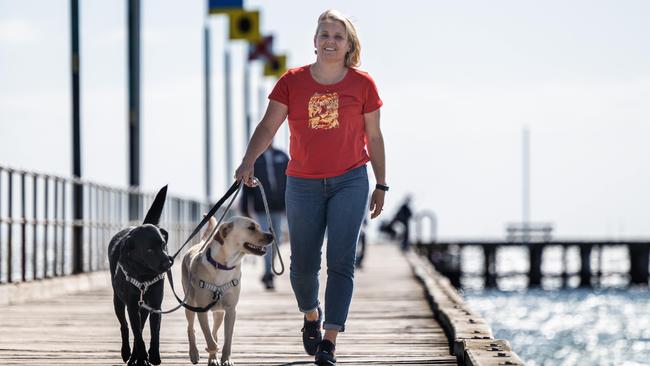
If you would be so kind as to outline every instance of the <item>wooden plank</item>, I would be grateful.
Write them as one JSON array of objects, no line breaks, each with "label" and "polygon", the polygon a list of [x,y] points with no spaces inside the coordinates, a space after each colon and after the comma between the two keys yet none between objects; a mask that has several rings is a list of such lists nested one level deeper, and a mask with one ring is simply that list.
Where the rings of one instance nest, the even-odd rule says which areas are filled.
[{"label": "wooden plank", "polygon": [[[456,358],[449,353],[449,342],[428,306],[420,285],[413,278],[407,262],[396,247],[387,245],[369,245],[364,269],[356,272],[354,296],[345,333],[339,336],[337,357],[341,365],[456,365]],[[16,305],[0,306],[0,365],[24,365],[42,361],[58,365],[123,365],[119,353],[120,343],[119,326],[113,312],[110,286],[105,286],[97,290],[84,292]],[[263,291],[260,279],[262,268],[261,260],[247,258],[244,264],[244,276],[233,345],[233,359],[237,365],[303,365],[312,363],[314,357],[304,354],[301,341],[302,316],[299,312],[290,286],[288,273],[276,279],[276,292]],[[161,355],[164,365],[190,365],[187,348],[186,323],[183,311],[163,316],[161,335]],[[176,305],[167,287],[164,309]],[[197,322],[196,328],[199,351],[206,348]],[[283,253],[288,269],[288,246],[284,245]],[[326,264],[323,262],[321,284],[325,283]],[[200,364],[207,362],[207,353],[202,352]],[[145,339],[149,339],[148,330],[145,330]],[[107,272],[106,283],[110,283]],[[324,291],[321,287],[321,300]],[[219,342],[223,341],[221,332]]]}]

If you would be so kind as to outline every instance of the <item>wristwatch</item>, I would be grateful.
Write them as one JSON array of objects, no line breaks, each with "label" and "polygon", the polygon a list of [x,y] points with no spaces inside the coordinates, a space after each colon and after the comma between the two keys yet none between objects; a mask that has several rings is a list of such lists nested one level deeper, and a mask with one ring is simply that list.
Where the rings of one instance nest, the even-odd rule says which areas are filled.
[{"label": "wristwatch", "polygon": [[389,186],[384,184],[378,184],[380,183],[376,184],[375,188],[383,191],[387,191],[389,190]]}]

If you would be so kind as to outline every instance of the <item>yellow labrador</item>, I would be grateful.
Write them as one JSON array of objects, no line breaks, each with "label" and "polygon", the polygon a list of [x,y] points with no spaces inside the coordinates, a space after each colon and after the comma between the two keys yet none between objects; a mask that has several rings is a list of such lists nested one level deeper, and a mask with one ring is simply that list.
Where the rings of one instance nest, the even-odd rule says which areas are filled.
[{"label": "yellow labrador", "polygon": [[241,261],[245,254],[262,256],[266,253],[268,245],[272,243],[273,237],[271,233],[263,232],[258,224],[246,217],[235,216],[223,223],[212,237],[210,236],[216,225],[216,220],[211,217],[207,230],[200,243],[191,247],[183,257],[182,270],[182,282],[186,297],[186,304],[195,307],[205,307],[212,303],[217,303],[209,310],[213,312],[213,330],[210,329],[207,312],[197,312],[185,309],[188,326],[189,353],[191,362],[195,364],[200,360],[194,332],[195,313],[198,315],[199,323],[207,344],[208,366],[217,365],[217,332],[224,320],[225,314],[224,341],[221,358],[221,366],[234,366],[230,358],[237,303],[240,295]]}]

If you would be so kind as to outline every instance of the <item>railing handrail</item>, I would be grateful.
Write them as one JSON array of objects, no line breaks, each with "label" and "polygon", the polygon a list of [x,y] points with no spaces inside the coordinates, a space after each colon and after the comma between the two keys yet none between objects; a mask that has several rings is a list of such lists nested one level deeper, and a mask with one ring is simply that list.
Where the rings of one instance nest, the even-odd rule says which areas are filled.
[{"label": "railing handrail", "polygon": [[[144,191],[138,186],[130,186],[126,188],[113,186],[108,184],[95,182],[87,179],[75,177],[67,177],[59,175],[34,171],[30,171],[25,169],[8,166],[0,163],[0,171],[4,171],[11,173],[24,174],[28,176],[35,176],[45,178],[53,179],[69,183],[82,184],[93,187],[101,188],[108,191],[124,193],[138,193],[148,195],[155,196],[156,192],[154,191]],[[193,201],[206,204],[210,203],[199,199],[177,194],[170,196],[170,198],[180,199],[186,201]]]},{"label": "railing handrail", "polygon": [[[120,229],[140,223],[155,193],[146,192],[137,187],[122,188],[78,178],[25,170],[0,164],[0,283],[26,281],[98,270],[107,269],[107,247],[111,237]],[[168,231],[170,248],[181,241],[193,228],[209,205],[209,202],[173,195],[169,195],[160,222]]]}]

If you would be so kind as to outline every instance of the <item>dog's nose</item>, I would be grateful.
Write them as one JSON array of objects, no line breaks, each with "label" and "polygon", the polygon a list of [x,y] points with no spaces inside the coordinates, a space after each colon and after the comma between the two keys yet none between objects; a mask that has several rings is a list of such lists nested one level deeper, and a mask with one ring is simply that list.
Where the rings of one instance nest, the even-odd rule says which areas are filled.
[{"label": "dog's nose", "polygon": [[168,256],[164,261],[163,263],[163,267],[166,269],[168,269],[173,265],[173,261],[171,257]]},{"label": "dog's nose", "polygon": [[271,233],[267,233],[266,235],[265,233],[265,237],[269,242],[273,241],[274,238],[272,234]]}]

